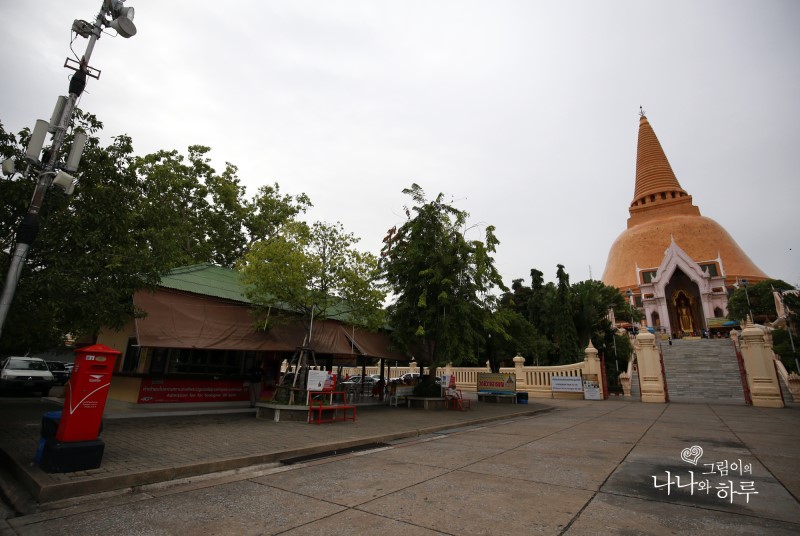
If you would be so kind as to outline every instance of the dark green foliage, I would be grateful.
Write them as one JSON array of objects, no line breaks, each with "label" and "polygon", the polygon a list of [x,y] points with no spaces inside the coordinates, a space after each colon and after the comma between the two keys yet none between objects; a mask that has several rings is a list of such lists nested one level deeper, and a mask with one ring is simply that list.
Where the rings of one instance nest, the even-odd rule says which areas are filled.
[{"label": "dark green foliage", "polygon": [[792,331],[791,338],[789,332],[785,329],[777,329],[772,332],[773,344],[773,349],[774,353],[780,356],[781,360],[788,371],[792,371],[800,373],[797,368],[797,364],[800,359],[800,351],[796,351],[800,342],[798,341],[796,332]]},{"label": "dark green foliage", "polygon": [[[230,267],[254,239],[274,234],[283,222],[305,211],[310,204],[307,196],[281,196],[277,185],[262,188],[254,199],[247,201],[233,165],[228,164],[223,174],[217,174],[209,165],[206,146],[190,146],[187,158],[175,151],[161,151],[142,157],[134,156],[131,138],[125,135],[114,138],[111,144],[103,148],[97,135],[103,125],[95,117],[77,110],[73,123],[90,135],[76,178],[80,180],[71,198],[54,189],[44,199],[41,229],[30,249],[0,341],[0,353],[22,353],[58,347],[67,332],[76,337],[95,334],[101,327],[121,328],[135,313],[132,297],[135,290],[154,286],[163,274],[181,265],[206,261]],[[4,280],[10,263],[6,252],[13,251],[17,228],[28,208],[36,179],[36,171],[25,176],[22,153],[30,132],[24,130],[18,137],[6,132],[0,123],[0,155],[16,156],[18,172],[14,177],[0,177],[0,277]],[[72,141],[69,134],[63,148],[68,149]]]},{"label": "dark green foliage", "polygon": [[[527,365],[547,365],[577,362],[583,358],[583,352],[591,339],[595,347],[606,356],[607,366],[615,367],[613,348],[614,338],[612,327],[607,318],[609,309],[613,309],[618,318],[628,311],[624,298],[617,289],[594,280],[584,281],[569,285],[569,277],[560,264],[557,271],[558,287],[552,283],[544,284],[541,270],[531,269],[532,287],[526,287],[521,279],[513,280],[511,291],[501,295],[500,306],[495,315],[503,324],[507,337],[497,344],[493,343],[507,362],[517,352],[526,358]],[[626,337],[617,336],[617,356],[621,363],[630,354],[630,346]]]},{"label": "dark green foliage", "polygon": [[728,318],[740,321],[745,320],[751,311],[755,322],[759,323],[776,319],[776,311],[773,290],[792,290],[792,286],[781,280],[768,279],[745,287],[741,286],[733,292],[728,301]]},{"label": "dark green foliage", "polygon": [[576,361],[581,354],[573,314],[572,297],[568,274],[564,270],[564,266],[559,264],[557,272],[558,285],[557,285],[555,306],[553,310],[555,325],[554,342],[557,348],[559,364],[568,364]]},{"label": "dark green foliage", "polygon": [[440,397],[442,390],[441,386],[435,382],[434,376],[423,376],[421,381],[415,386],[413,392],[414,396],[429,397]]},{"label": "dark green foliage", "polygon": [[384,276],[395,299],[389,310],[394,340],[400,348],[415,355],[420,362],[433,366],[451,362],[455,365],[477,362],[478,353],[486,344],[486,325],[497,330],[497,323],[492,323],[490,312],[495,301],[490,291],[496,287],[506,290],[491,258],[498,244],[492,225],[486,228],[484,241],[465,239],[464,232],[468,214],[444,202],[441,192],[434,200],[427,200],[423,190],[414,183],[405,193],[413,199],[414,206],[406,209],[407,221],[387,238],[387,245],[382,254]]}]

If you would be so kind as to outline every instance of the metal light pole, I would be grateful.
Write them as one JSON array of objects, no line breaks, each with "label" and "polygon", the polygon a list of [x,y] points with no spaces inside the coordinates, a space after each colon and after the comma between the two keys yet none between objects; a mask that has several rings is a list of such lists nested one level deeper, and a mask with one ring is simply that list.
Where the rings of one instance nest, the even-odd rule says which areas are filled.
[{"label": "metal light pole", "polygon": [[755,324],[753,316],[749,299],[749,295],[747,290],[748,284],[748,280],[746,279],[742,279],[741,282],[745,291],[747,304],[748,304],[748,311],[750,316],[750,320],[754,322]]},{"label": "metal light pole", "polygon": [[[60,154],[77,100],[85,88],[87,76],[98,78],[101,72],[90,67],[89,62],[95,43],[102,33],[103,27],[110,27],[125,39],[136,34],[136,28],[132,21],[135,9],[123,6],[124,0],[104,0],[93,25],[83,20],[74,20],[72,28],[73,32],[89,39],[86,50],[79,63],[68,58],[64,66],[75,71],[70,81],[68,98],[60,97],[50,123],[38,120],[26,153],[30,164],[39,169],[36,186],[27,212],[17,231],[16,244],[0,299],[0,337],[29,250],[38,233],[40,226],[40,213],[46,192],[53,185],[59,186],[69,195],[74,188],[74,179],[64,171],[76,172],[85,137],[80,142],[76,152],[75,143],[64,165],[59,164]],[[47,132],[52,133],[51,145],[40,160],[39,155]],[[57,167],[64,168],[56,172]]]},{"label": "metal light pole", "polygon": [[632,296],[632,292],[630,288],[626,290],[626,293],[629,310],[631,317],[631,324],[634,334],[634,336],[636,336],[637,332],[632,312],[632,306],[631,302]]},{"label": "metal light pole", "polygon": [[[616,340],[616,326],[612,322],[612,327],[613,331],[612,336],[615,358],[615,363],[616,371],[619,372],[618,359]],[[609,319],[613,314],[613,307],[609,305],[608,309],[608,313]]]}]

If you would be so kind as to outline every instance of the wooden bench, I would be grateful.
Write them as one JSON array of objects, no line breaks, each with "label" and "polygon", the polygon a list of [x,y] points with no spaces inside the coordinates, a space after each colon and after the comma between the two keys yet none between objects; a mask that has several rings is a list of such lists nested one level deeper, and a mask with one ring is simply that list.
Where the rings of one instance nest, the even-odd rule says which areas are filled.
[{"label": "wooden bench", "polygon": [[478,398],[479,402],[483,401],[486,402],[490,401],[499,403],[500,402],[506,400],[513,404],[517,404],[517,398],[516,393],[507,393],[485,392],[478,392]]},{"label": "wooden bench", "polygon": [[444,407],[446,399],[443,397],[432,397],[410,396],[406,396],[407,404],[410,409],[413,402],[422,402],[423,409],[427,410],[431,408],[431,404],[441,407]]}]

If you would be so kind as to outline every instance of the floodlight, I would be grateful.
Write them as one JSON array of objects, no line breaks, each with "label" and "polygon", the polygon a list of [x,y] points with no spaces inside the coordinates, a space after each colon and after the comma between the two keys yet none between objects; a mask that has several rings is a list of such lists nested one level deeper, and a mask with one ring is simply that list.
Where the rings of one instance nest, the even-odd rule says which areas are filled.
[{"label": "floodlight", "polygon": [[133,7],[124,7],[123,0],[112,0],[109,7],[113,20],[108,25],[117,31],[119,35],[125,38],[129,38],[136,34],[136,28],[133,22],[135,11]]},{"label": "floodlight", "polygon": [[120,17],[114,20],[108,25],[112,28],[117,31],[119,35],[125,38],[129,38],[136,34],[136,28],[134,24],[131,20],[126,17]]},{"label": "floodlight", "polygon": [[26,152],[26,157],[35,163],[38,163],[46,135],[47,135],[50,123],[44,120],[37,120],[29,141]]}]

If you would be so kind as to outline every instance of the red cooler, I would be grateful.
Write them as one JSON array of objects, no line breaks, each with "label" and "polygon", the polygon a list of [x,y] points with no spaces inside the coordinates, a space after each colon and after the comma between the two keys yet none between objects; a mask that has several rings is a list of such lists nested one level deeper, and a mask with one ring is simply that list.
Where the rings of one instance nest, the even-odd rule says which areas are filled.
[{"label": "red cooler", "polygon": [[77,350],[74,368],[65,389],[65,400],[56,436],[58,442],[92,441],[98,437],[115,362],[117,357],[121,352],[103,345],[94,345]]}]

